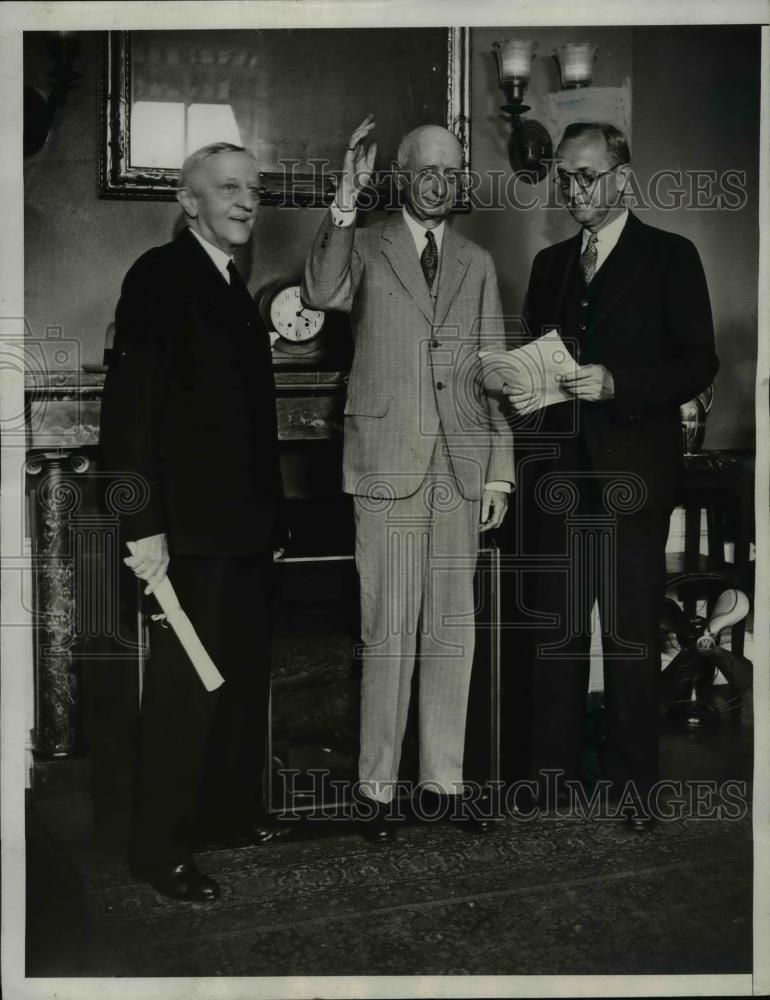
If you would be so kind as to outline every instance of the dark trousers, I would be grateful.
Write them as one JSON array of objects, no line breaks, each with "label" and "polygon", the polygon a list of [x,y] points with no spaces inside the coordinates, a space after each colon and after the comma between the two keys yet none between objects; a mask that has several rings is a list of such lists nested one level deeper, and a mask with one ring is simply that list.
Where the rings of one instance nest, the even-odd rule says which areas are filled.
[{"label": "dark trousers", "polygon": [[603,656],[606,741],[601,772],[619,792],[627,780],[634,780],[642,795],[658,777],[659,674],[661,670],[658,633],[665,588],[665,549],[670,517],[670,510],[645,510],[626,513],[608,512],[600,492],[584,479],[578,485],[579,501],[570,513],[541,509],[534,515],[542,564],[533,584],[531,607],[546,619],[534,629],[532,651],[534,658],[532,740],[533,778],[546,768],[562,769],[566,778],[579,779],[584,719],[589,680],[590,624],[593,602],[598,601]]},{"label": "dark trousers", "polygon": [[265,557],[231,559],[171,556],[169,575],[180,603],[226,682],[216,692],[207,692],[172,630],[158,622],[151,623],[150,656],[145,672],[140,721],[140,735],[131,831],[130,861],[140,872],[174,865],[189,860],[192,843],[200,831],[216,831],[245,825],[254,817],[263,769],[270,682],[270,644],[268,604],[271,564]]}]

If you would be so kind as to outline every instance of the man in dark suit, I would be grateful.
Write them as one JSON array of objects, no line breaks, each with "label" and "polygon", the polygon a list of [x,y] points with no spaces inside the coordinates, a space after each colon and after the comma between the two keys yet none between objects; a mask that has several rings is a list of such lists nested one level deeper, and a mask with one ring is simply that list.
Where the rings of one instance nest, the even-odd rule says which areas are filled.
[{"label": "man in dark suit", "polygon": [[127,272],[116,314],[115,360],[105,381],[101,433],[103,457],[110,472],[141,477],[145,487],[141,501],[123,524],[125,540],[134,542],[134,554],[124,560],[151,593],[167,573],[180,602],[226,683],[214,693],[205,690],[172,630],[156,622],[151,625],[151,654],[144,680],[139,755],[131,833],[130,862],[135,873],[172,898],[205,902],[219,896],[218,885],[195,867],[190,852],[203,820],[206,832],[247,831],[257,840],[269,839],[270,832],[257,824],[258,787],[263,766],[269,683],[268,589],[281,493],[273,377],[268,336],[232,260],[233,249],[248,242],[256,213],[259,177],[253,155],[239,147],[219,142],[191,154],[181,171],[178,195],[188,225],[173,242],[146,252]]},{"label": "man in dark suit", "polygon": [[[521,469],[520,486],[529,501],[522,534],[543,559],[528,604],[542,618],[534,633],[533,772],[542,781],[543,769],[560,769],[568,780],[579,778],[582,730],[589,676],[590,621],[594,600],[599,604],[604,662],[606,723],[604,773],[623,800],[638,807],[627,818],[632,829],[647,829],[653,820],[639,808],[658,776],[658,629],[665,586],[665,549],[671,511],[676,501],[683,466],[679,406],[709,385],[718,369],[707,286],[698,253],[686,238],[645,225],[622,205],[630,170],[630,152],[621,132],[610,125],[575,124],[568,127],[556,153],[555,178],[571,215],[582,228],[575,237],[541,251],[534,259],[525,308],[528,332],[533,338],[556,326],[580,365],[577,374],[561,379],[571,401],[538,411],[539,440],[546,446]],[[533,403],[528,391],[506,388],[515,409],[526,411]]]}]

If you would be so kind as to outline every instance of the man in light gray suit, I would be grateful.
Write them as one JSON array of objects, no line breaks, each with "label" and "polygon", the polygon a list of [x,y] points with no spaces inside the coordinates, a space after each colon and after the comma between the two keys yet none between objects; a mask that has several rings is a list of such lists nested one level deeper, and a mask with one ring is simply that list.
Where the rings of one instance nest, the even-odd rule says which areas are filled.
[{"label": "man in light gray suit", "polygon": [[461,791],[467,703],[474,644],[473,580],[480,532],[498,527],[504,517],[514,476],[512,442],[504,416],[480,391],[478,349],[504,345],[502,313],[494,265],[489,253],[453,232],[445,222],[455,202],[462,160],[461,144],[447,129],[427,124],[405,135],[400,145],[395,166],[403,198],[403,211],[367,228],[356,228],[357,200],[373,171],[376,143],[365,149],[364,141],[375,125],[371,115],[351,135],[334,204],[324,220],[307,259],[302,294],[307,306],[350,313],[355,346],[344,419],[344,490],[354,495],[357,565],[361,590],[363,659],[359,788],[373,802],[371,819],[362,826],[366,838],[386,844],[395,838],[388,807],[397,779],[415,658],[419,656],[420,786],[438,797],[438,805],[476,830],[487,830],[490,824],[452,809]]}]

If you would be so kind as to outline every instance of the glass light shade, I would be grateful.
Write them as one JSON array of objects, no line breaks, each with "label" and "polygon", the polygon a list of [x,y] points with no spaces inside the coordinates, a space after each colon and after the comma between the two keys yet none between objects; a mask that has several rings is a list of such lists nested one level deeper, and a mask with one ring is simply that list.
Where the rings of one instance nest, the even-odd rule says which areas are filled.
[{"label": "glass light shade", "polygon": [[493,43],[493,48],[497,57],[500,82],[502,83],[508,80],[516,80],[522,82],[529,82],[532,60],[538,45],[536,41],[521,39],[504,39]]},{"label": "glass light shade", "polygon": [[590,85],[592,76],[593,63],[597,52],[597,46],[590,43],[567,43],[557,48],[556,53],[559,63],[563,88],[567,88]]}]

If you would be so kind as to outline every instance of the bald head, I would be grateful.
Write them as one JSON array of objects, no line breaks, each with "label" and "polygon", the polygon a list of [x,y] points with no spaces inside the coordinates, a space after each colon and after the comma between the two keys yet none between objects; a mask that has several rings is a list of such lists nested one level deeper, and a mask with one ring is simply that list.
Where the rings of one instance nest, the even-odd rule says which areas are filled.
[{"label": "bald head", "polygon": [[418,127],[407,133],[402,139],[398,147],[397,160],[399,167],[406,169],[414,164],[415,158],[420,159],[425,149],[440,151],[445,155],[451,157],[456,157],[458,169],[462,159],[462,148],[460,142],[450,131],[443,127],[429,124]]},{"label": "bald head", "polygon": [[423,125],[411,131],[404,136],[399,146],[395,165],[406,208],[410,215],[428,228],[436,228],[454,206],[462,162],[462,148],[458,139],[448,129],[435,125]]}]

